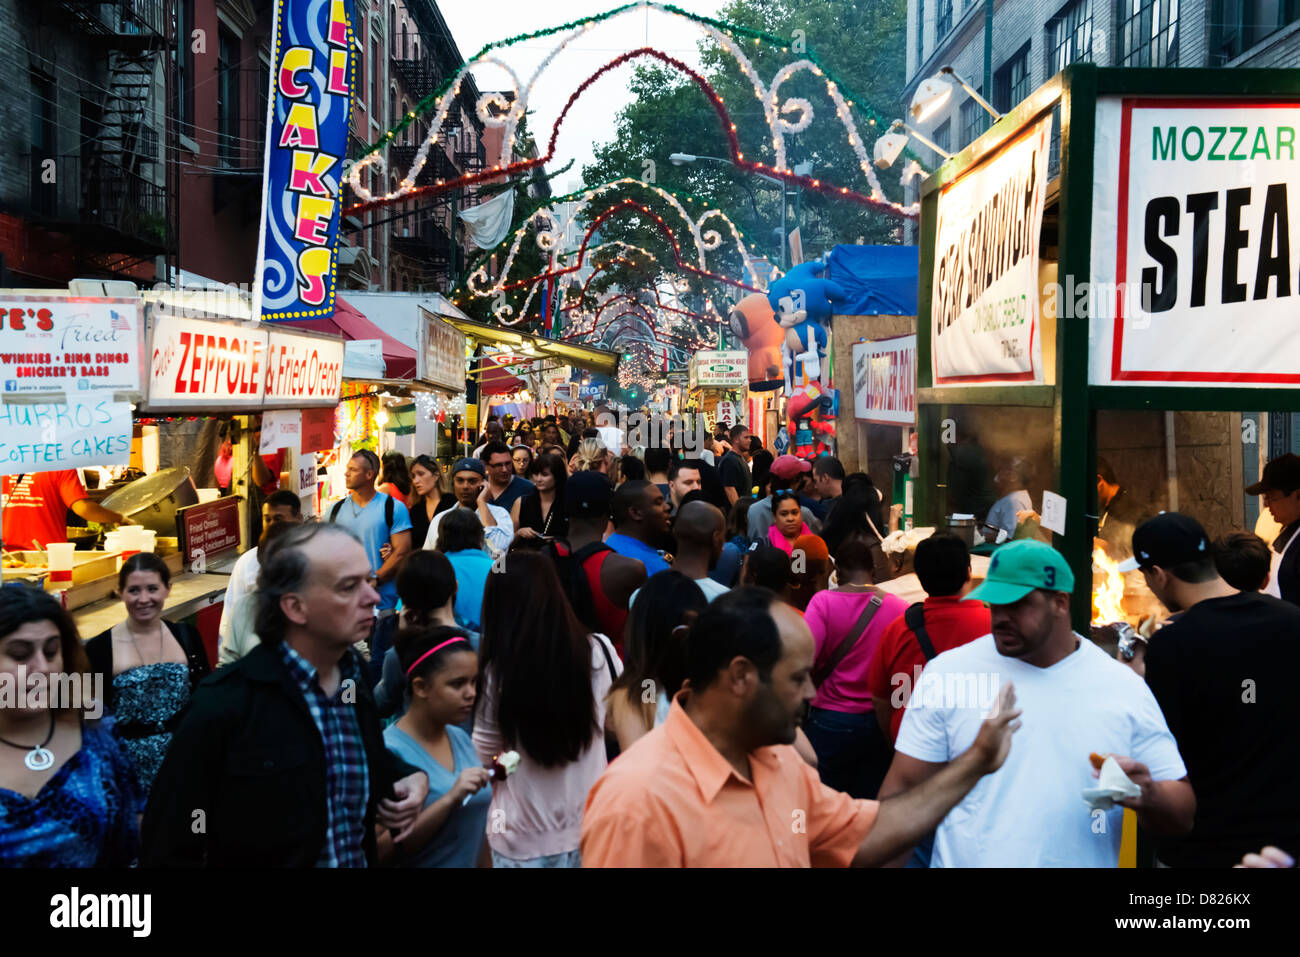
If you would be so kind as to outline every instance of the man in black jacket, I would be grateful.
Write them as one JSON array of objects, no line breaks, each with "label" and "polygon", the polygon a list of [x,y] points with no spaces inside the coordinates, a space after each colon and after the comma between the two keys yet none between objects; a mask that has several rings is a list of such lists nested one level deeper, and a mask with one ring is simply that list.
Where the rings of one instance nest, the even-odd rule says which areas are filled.
[{"label": "man in black jacket", "polygon": [[143,821],[141,863],[145,866],[349,867],[374,865],[376,855],[375,822],[406,838],[428,793],[428,778],[384,749],[378,716],[354,644],[368,635],[379,598],[365,549],[347,530],[330,524],[309,524],[280,536],[262,557],[258,580],[257,630],[262,643],[241,660],[218,671],[198,687],[173,738],[153,788]]}]

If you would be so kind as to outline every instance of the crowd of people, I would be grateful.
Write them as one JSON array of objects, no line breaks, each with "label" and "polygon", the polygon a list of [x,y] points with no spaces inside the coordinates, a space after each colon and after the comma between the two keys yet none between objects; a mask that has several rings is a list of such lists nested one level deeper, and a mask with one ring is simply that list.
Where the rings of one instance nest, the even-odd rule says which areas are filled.
[{"label": "crowd of people", "polygon": [[[575,867],[626,866],[1116,866],[1125,808],[1133,810],[1160,866],[1284,862],[1300,843],[1300,706],[1282,685],[1300,663],[1294,532],[1300,525],[1300,459],[1270,464],[1256,488],[1284,530],[1277,553],[1239,535],[1212,544],[1194,518],[1162,513],[1132,529],[1133,566],[1172,615],[1140,654],[1117,660],[1071,628],[1072,571],[1053,547],[1032,538],[1001,544],[977,588],[966,540],[940,531],[917,544],[912,567],[926,598],[912,605],[883,588],[884,497],[865,473],[848,473],[835,457],[772,456],[743,425],[706,433],[703,448],[636,447],[596,409],[596,416],[489,422],[474,451],[445,469],[432,457],[358,451],[346,464],[347,495],[307,522],[296,495],[276,492],[264,502],[260,540],[235,565],[226,598],[215,674],[193,629],[163,620],[169,569],[149,553],[124,563],[118,584],[127,618],[83,645],[67,612],[42,592],[15,585],[0,590],[0,675],[102,675],[106,709],[100,717],[38,701],[0,711],[0,863],[33,866]],[[1111,763],[1133,789],[1082,801]],[[1012,516],[1024,469],[998,477]]]}]

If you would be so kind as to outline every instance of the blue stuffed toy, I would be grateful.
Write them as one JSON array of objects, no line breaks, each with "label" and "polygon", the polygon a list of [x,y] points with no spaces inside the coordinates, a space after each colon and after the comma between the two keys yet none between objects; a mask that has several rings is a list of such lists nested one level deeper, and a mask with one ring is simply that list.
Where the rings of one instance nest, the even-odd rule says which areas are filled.
[{"label": "blue stuffed toy", "polygon": [[833,305],[846,299],[848,294],[838,283],[822,277],[827,267],[824,261],[816,260],[795,266],[769,286],[767,297],[778,323],[785,332],[785,340],[782,347],[786,395],[794,397],[796,379],[801,384],[819,382],[823,393],[830,388],[829,373],[825,359],[829,341],[828,328],[833,311]]}]

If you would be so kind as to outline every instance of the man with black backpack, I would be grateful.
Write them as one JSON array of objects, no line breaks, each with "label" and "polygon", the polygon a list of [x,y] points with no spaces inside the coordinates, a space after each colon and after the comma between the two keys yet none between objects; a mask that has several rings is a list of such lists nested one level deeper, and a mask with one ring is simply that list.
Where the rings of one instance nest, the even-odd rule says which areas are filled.
[{"label": "man with black backpack", "polygon": [[910,606],[905,614],[891,623],[883,633],[867,674],[868,689],[872,697],[876,719],[891,741],[896,740],[907,701],[925,664],[938,654],[967,643],[991,632],[989,607],[977,601],[963,602],[961,598],[971,577],[969,548],[961,538],[949,532],[939,532],[920,542],[915,550],[914,569],[928,598]]},{"label": "man with black backpack", "polygon": [[376,624],[371,638],[369,667],[372,686],[378,682],[384,654],[391,645],[397,624],[397,594],[395,580],[396,571],[411,549],[411,523],[406,505],[375,489],[375,482],[380,463],[374,452],[362,450],[354,454],[347,463],[344,479],[349,495],[334,505],[329,514],[329,521],[350,530],[362,542],[370,561],[380,599],[376,612]]},{"label": "man with black backpack", "polygon": [[645,565],[641,561],[618,554],[602,541],[609,522],[613,490],[605,476],[598,472],[586,471],[573,474],[565,484],[563,507],[570,524],[568,541],[554,543],[552,556],[572,607],[585,626],[608,636],[622,655],[622,638],[631,595],[644,584],[647,577]]}]

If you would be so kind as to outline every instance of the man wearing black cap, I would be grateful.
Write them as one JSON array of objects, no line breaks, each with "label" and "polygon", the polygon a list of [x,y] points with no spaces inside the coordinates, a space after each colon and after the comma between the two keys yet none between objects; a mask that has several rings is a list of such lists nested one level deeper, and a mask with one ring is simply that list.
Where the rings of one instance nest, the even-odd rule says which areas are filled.
[{"label": "man wearing black cap", "polygon": [[557,543],[560,576],[575,612],[587,627],[607,635],[621,652],[621,643],[631,595],[645,582],[647,575],[643,562],[618,554],[602,541],[610,519],[613,490],[607,478],[600,472],[584,471],[573,474],[565,484],[563,507],[569,522],[568,543]]},{"label": "man wearing black cap", "polygon": [[[514,530],[510,513],[503,508],[487,503],[490,492],[485,476],[486,470],[482,461],[476,458],[462,458],[455,463],[452,469],[453,490],[459,507],[475,511],[484,529],[485,540],[489,553],[495,558],[506,552],[514,536]],[[431,521],[423,548],[431,550],[435,549],[441,520],[451,510],[446,510],[435,515]]]},{"label": "man wearing black cap", "polygon": [[1207,534],[1196,519],[1176,513],[1163,513],[1139,525],[1133,537],[1134,559],[1120,565],[1121,570],[1140,568],[1149,588],[1177,618],[1154,633],[1146,650],[1145,677],[1176,739],[1197,797],[1195,823],[1190,835],[1160,842],[1156,853],[1161,863],[1174,867],[1231,867],[1258,846],[1273,845],[1300,854],[1300,735],[1300,702],[1290,685],[1300,668],[1300,610],[1271,596],[1238,592],[1220,578]]},{"label": "man wearing black cap", "polygon": [[1247,494],[1263,496],[1263,502],[1282,529],[1272,543],[1272,559],[1270,581],[1264,592],[1300,607],[1300,546],[1296,545],[1300,528],[1300,456],[1289,453],[1272,460],[1265,465],[1261,480],[1245,489]]}]

